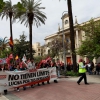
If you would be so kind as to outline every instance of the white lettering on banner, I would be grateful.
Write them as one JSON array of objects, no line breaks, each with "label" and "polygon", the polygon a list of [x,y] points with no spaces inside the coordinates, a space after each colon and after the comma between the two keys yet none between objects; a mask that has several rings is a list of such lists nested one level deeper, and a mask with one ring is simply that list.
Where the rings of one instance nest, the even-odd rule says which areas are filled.
[{"label": "white lettering on banner", "polygon": [[0,75],[0,88],[3,88],[5,85],[6,82],[6,88],[17,87],[23,87],[23,85],[26,85],[27,86],[31,84],[35,84],[41,82],[51,80],[57,80],[56,69],[55,67],[50,67],[52,68],[45,68],[39,69],[35,71],[32,72],[28,71],[24,70],[26,71],[18,71],[16,72],[12,71],[8,71],[2,72],[1,70]]}]

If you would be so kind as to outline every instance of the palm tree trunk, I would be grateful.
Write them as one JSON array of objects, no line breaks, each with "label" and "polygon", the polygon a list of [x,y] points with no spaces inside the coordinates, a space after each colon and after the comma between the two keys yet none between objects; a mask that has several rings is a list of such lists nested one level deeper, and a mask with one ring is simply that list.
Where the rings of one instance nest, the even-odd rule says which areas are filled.
[{"label": "palm tree trunk", "polygon": [[[10,36],[12,40],[13,43],[13,39],[12,30],[12,16],[10,16]],[[11,48],[11,51],[13,51],[13,45]]]},{"label": "palm tree trunk", "polygon": [[32,59],[33,58],[32,51],[32,25],[33,24],[29,23],[29,34],[30,46],[30,58]]},{"label": "palm tree trunk", "polygon": [[68,12],[69,16],[70,28],[70,35],[71,45],[72,55],[73,63],[73,67],[75,69],[73,69],[75,73],[77,70],[76,59],[75,46],[75,41],[74,36],[75,36],[74,32],[73,21],[72,9],[71,0],[67,0],[68,6]]}]

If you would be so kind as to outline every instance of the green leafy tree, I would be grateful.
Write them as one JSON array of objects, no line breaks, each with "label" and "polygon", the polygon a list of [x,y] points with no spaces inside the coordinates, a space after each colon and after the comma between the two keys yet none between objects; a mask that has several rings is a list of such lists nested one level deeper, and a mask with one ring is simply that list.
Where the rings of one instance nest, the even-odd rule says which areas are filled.
[{"label": "green leafy tree", "polygon": [[42,56],[36,56],[38,57],[34,57],[34,61],[39,63],[43,58]]},{"label": "green leafy tree", "polygon": [[4,39],[1,39],[0,42],[0,58],[3,58],[7,56],[7,53],[8,55],[11,51],[10,49],[9,51],[8,45],[8,41],[7,37],[4,37]]},{"label": "green leafy tree", "polygon": [[1,54],[0,52],[0,58],[6,58],[8,54],[9,55],[11,52],[10,48],[6,48],[8,49],[4,49],[2,52]]},{"label": "green leafy tree", "polygon": [[1,51],[5,50],[8,44],[8,40],[7,37],[4,37],[4,39],[1,39],[0,42],[0,49]]},{"label": "green leafy tree", "polygon": [[28,26],[29,24],[29,33],[30,47],[30,58],[33,58],[32,53],[32,28],[33,22],[37,27],[41,25],[42,24],[40,23],[45,24],[45,20],[46,18],[45,14],[40,10],[45,8],[44,7],[40,7],[41,3],[40,2],[41,0],[35,2],[34,0],[21,0],[21,2],[17,2],[19,3],[15,6],[16,8],[16,18],[19,18],[19,21],[21,21],[21,23],[25,22],[25,25]]},{"label": "green leafy tree", "polygon": [[[17,55],[21,58],[22,58],[24,54],[25,54],[28,59],[29,57],[29,41],[26,41],[27,36],[24,35],[24,32],[21,36],[20,34],[20,38],[15,40],[16,42],[14,45],[14,52],[13,50],[15,57]],[[32,48],[32,53],[33,51],[32,55],[34,55],[35,52]]]},{"label": "green leafy tree", "polygon": [[[14,15],[15,11],[13,10],[15,10],[13,5],[12,4],[11,0],[7,1],[3,3],[5,5],[1,7],[1,10],[0,15],[2,19],[3,19],[5,16],[7,20],[9,17],[10,21],[10,36],[13,42],[13,38],[12,27],[12,19]],[[11,48],[12,50],[13,52],[13,47]]]},{"label": "green leafy tree", "polygon": [[93,60],[94,57],[97,58],[100,56],[100,37],[99,39],[100,35],[100,21],[95,21],[92,19],[88,22],[84,23],[84,25],[82,26],[78,26],[79,29],[84,31],[85,33],[85,37],[84,35],[85,40],[81,42],[83,43],[82,44],[78,49],[77,51],[76,49],[77,54],[79,54],[79,55],[87,57],[91,60]]},{"label": "green leafy tree", "polygon": [[[54,38],[49,44],[46,45],[50,48],[49,50],[49,54],[52,58],[57,57],[59,57],[59,54],[62,53],[63,53],[63,42],[61,38],[62,37],[58,37]],[[65,50],[67,54],[67,50],[70,49],[70,43],[69,43],[66,41],[64,41],[65,46]]]},{"label": "green leafy tree", "polygon": [[0,13],[1,13],[4,6],[5,6],[5,2],[2,0],[0,0]]}]

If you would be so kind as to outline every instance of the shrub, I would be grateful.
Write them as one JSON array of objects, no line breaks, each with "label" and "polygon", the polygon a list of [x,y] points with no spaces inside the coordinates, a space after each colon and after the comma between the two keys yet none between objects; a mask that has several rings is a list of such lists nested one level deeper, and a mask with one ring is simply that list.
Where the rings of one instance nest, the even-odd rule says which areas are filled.
[{"label": "shrub", "polygon": [[62,72],[62,75],[67,76],[79,76],[79,73],[77,72],[69,71],[65,71],[67,72]]}]

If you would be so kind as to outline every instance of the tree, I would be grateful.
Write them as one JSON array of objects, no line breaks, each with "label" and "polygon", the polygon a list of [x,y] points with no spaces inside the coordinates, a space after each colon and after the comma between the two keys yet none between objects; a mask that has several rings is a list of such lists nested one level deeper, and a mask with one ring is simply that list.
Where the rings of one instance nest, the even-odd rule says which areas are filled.
[{"label": "tree", "polygon": [[10,48],[6,48],[8,49],[4,49],[4,50],[0,52],[0,58],[6,58],[8,54],[9,55],[11,52]]},{"label": "tree", "polygon": [[0,40],[0,49],[1,51],[5,50],[8,44],[8,41],[7,37],[4,37],[4,39]]},{"label": "tree", "polygon": [[72,9],[71,0],[67,0],[68,6],[68,12],[70,25],[70,35],[71,45],[72,57],[73,61],[73,65],[74,69],[73,69],[75,73],[77,70],[76,58],[75,47],[75,41],[74,37],[75,37],[74,31],[73,20]]},{"label": "tree", "polygon": [[[26,41],[27,36],[24,35],[24,32],[21,36],[20,34],[20,38],[15,40],[16,42],[14,45],[14,51],[13,52],[15,56],[17,55],[21,58],[22,58],[24,54],[29,58],[29,41]],[[32,50],[33,52],[33,56],[35,51],[33,50]]]},{"label": "tree", "polygon": [[9,48],[7,48],[8,44],[8,40],[7,37],[4,37],[4,39],[1,39],[0,42],[0,56],[1,58],[6,57],[9,52],[10,52]]},{"label": "tree", "polygon": [[0,0],[0,14],[2,12],[2,8],[5,6],[5,2],[2,0]]},{"label": "tree", "polygon": [[79,47],[77,51],[76,49],[77,54],[81,55],[82,56],[87,57],[91,60],[93,60],[94,56],[96,58],[100,57],[100,37],[99,39],[100,35],[100,20],[98,21],[94,21],[92,18],[91,20],[83,24],[85,25],[82,26],[78,25],[78,27],[79,29],[84,31],[85,33],[85,37],[84,35],[85,40],[81,41],[82,43],[80,47]]},{"label": "tree", "polygon": [[43,59],[43,56],[36,56],[38,57],[34,57],[34,61],[38,63]]},{"label": "tree", "polygon": [[[46,45],[50,48],[49,56],[50,54],[52,58],[53,57],[54,58],[55,57],[59,57],[59,53],[62,53],[63,51],[63,42],[61,38],[62,37],[57,37],[53,39],[52,40],[49,44]],[[68,51],[66,50],[70,49],[70,43],[69,43],[66,41],[64,41],[65,46],[65,50]],[[67,53],[68,52],[66,52],[66,53]]]},{"label": "tree", "polygon": [[44,9],[44,7],[40,7],[41,3],[40,4],[40,0],[35,2],[34,0],[21,0],[21,2],[17,2],[19,3],[15,6],[16,8],[16,17],[14,18],[19,18],[19,22],[20,20],[22,24],[24,21],[26,26],[29,25],[29,33],[30,47],[30,58],[33,58],[32,53],[32,29],[33,21],[34,19],[34,23],[37,27],[41,25],[42,24],[40,23],[45,24],[45,21],[46,17],[42,11],[39,10]]},{"label": "tree", "polygon": [[[13,38],[12,27],[12,19],[14,15],[15,10],[14,12],[14,6],[12,4],[11,0],[7,1],[3,4],[5,5],[1,7],[1,10],[0,15],[2,18],[3,19],[5,15],[7,20],[9,17],[10,21],[10,36],[13,42]],[[12,50],[13,52],[13,47],[11,48]]]}]

